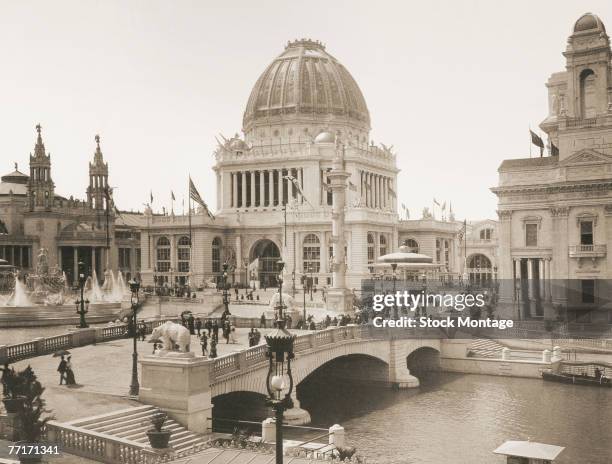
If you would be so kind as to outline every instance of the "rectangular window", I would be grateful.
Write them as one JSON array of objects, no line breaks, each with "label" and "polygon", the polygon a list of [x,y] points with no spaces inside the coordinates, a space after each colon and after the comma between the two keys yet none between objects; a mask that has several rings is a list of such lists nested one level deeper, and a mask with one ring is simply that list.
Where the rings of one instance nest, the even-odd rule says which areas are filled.
[{"label": "rectangular window", "polygon": [[582,299],[582,303],[591,304],[595,303],[595,280],[591,279],[581,281]]},{"label": "rectangular window", "polygon": [[538,224],[525,224],[525,242],[526,246],[538,246]]},{"label": "rectangular window", "polygon": [[580,221],[580,245],[593,245],[593,221]]}]

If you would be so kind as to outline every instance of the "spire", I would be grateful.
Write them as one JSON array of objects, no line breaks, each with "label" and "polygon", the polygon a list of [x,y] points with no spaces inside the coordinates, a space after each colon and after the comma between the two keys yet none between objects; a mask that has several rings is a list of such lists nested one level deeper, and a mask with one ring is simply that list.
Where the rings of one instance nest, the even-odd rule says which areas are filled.
[{"label": "spire", "polygon": [[43,144],[41,133],[42,126],[38,123],[36,126],[37,135],[37,139],[34,151],[34,158],[41,158],[46,156],[44,142]]},{"label": "spire", "polygon": [[101,151],[100,144],[100,136],[97,134],[95,137],[96,146],[96,150],[94,156],[94,164],[98,165],[103,163],[103,155]]}]

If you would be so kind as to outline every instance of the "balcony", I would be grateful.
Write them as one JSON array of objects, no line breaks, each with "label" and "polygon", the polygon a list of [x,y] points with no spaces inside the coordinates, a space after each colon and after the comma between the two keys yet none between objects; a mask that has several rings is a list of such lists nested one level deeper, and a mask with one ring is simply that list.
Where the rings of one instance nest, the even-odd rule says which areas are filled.
[{"label": "balcony", "polygon": [[602,258],[606,257],[607,251],[606,245],[583,244],[579,245],[573,245],[569,246],[569,258],[577,258],[579,259],[584,258],[596,259],[594,258]]}]

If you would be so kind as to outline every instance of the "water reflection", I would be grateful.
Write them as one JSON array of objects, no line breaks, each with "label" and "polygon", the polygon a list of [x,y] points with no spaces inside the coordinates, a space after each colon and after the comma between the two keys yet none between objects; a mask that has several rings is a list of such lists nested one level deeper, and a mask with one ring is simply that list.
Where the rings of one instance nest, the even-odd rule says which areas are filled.
[{"label": "water reflection", "polygon": [[612,390],[548,383],[539,380],[456,374],[431,374],[424,378],[420,389],[394,392],[382,387],[359,387],[318,379],[302,386],[300,396],[303,407],[310,411],[315,426],[327,426],[340,422],[346,428],[349,441],[358,447],[359,453],[376,462],[433,464],[448,463],[505,463],[505,458],[491,454],[493,450],[507,439],[538,441],[567,447],[558,460],[559,464],[570,463],[607,464],[612,462],[611,428],[612,418]]}]

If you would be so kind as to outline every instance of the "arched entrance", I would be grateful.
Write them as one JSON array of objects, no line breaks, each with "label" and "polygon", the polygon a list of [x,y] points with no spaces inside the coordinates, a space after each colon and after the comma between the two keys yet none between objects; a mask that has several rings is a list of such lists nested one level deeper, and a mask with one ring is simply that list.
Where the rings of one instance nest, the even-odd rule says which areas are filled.
[{"label": "arched entrance", "polygon": [[491,281],[493,277],[493,271],[491,262],[488,257],[482,254],[474,254],[468,258],[468,274],[470,283],[479,284],[484,284]]},{"label": "arched entrance", "polygon": [[249,270],[251,274],[247,280],[258,280],[261,286],[272,287],[277,285],[277,278],[280,271],[279,269],[278,262],[281,258],[280,250],[274,242],[268,239],[262,239],[255,243],[251,250]]}]

